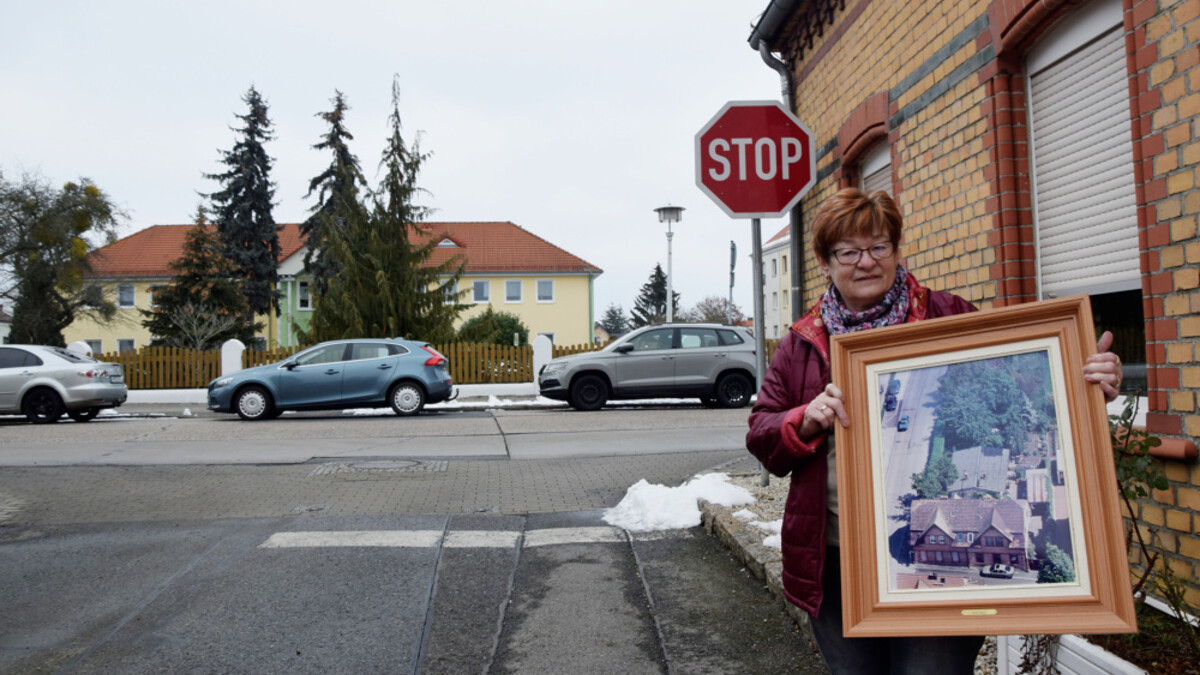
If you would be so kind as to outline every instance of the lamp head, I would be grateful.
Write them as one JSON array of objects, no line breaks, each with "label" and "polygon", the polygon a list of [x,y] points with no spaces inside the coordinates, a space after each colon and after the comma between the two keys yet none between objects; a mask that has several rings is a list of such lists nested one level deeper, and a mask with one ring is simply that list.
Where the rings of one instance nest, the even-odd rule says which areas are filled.
[{"label": "lamp head", "polygon": [[674,222],[679,222],[681,219],[681,215],[684,207],[671,206],[669,205],[653,209],[658,213],[660,222],[665,222],[669,223]]}]

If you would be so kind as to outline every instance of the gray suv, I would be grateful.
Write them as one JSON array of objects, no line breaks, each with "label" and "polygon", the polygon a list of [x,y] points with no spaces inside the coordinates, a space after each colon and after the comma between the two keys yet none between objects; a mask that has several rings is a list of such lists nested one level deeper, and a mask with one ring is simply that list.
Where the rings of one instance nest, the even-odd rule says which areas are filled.
[{"label": "gray suv", "polygon": [[666,397],[699,397],[706,406],[735,408],[747,405],[754,391],[756,375],[755,345],[752,335],[747,329],[717,324],[665,324],[640,328],[621,337],[601,350],[555,358],[540,370],[538,380],[541,396],[566,401],[577,410],[597,410],[609,400]]}]

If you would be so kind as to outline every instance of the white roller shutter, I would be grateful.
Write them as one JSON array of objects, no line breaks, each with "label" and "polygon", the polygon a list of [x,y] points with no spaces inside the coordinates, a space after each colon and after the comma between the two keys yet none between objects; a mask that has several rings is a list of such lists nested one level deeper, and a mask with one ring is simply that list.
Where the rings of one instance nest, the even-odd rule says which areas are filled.
[{"label": "white roller shutter", "polygon": [[880,143],[868,152],[860,166],[861,179],[860,184],[860,189],[868,193],[880,190],[891,193],[892,184],[891,180],[890,149],[886,143]]},{"label": "white roller shutter", "polygon": [[1110,30],[1029,76],[1033,185],[1040,289],[1042,297],[1059,297],[1075,293],[1093,293],[1140,288],[1139,251],[1124,37],[1119,27]]}]

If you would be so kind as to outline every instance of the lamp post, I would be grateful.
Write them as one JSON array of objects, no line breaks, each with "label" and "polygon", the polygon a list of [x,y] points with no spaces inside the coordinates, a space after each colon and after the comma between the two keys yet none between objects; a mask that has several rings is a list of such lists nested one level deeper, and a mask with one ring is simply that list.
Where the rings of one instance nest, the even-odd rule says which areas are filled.
[{"label": "lamp post", "polygon": [[668,244],[667,271],[666,279],[667,283],[666,303],[667,323],[673,322],[673,298],[672,275],[672,245],[673,233],[671,229],[671,224],[680,221],[683,208],[669,205],[653,209],[658,213],[660,222],[667,222],[667,240]]}]

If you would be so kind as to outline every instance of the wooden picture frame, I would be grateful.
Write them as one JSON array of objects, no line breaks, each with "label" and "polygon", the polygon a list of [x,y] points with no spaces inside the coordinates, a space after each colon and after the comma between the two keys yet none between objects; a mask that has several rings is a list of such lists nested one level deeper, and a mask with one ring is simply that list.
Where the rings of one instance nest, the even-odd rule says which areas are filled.
[{"label": "wooden picture frame", "polygon": [[1082,365],[1095,348],[1089,299],[1076,296],[833,336],[831,343],[832,380],[844,392],[851,423],[847,429],[835,423],[844,631],[847,637],[1137,632],[1104,394],[1083,379]]}]

